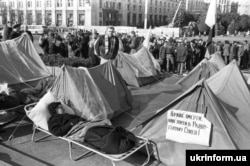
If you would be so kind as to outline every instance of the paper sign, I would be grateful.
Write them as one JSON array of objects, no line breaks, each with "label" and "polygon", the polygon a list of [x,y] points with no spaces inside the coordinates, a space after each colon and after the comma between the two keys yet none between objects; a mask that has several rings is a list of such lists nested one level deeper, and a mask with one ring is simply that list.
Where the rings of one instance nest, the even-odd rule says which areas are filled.
[{"label": "paper sign", "polygon": [[8,95],[9,95],[8,84],[6,83],[1,83],[0,86],[0,93],[4,93]]},{"label": "paper sign", "polygon": [[179,110],[169,110],[167,113],[167,122],[166,139],[182,143],[196,144],[200,145],[209,146],[210,137],[211,131],[211,122],[210,122],[205,118],[203,114],[199,113],[185,111]]}]

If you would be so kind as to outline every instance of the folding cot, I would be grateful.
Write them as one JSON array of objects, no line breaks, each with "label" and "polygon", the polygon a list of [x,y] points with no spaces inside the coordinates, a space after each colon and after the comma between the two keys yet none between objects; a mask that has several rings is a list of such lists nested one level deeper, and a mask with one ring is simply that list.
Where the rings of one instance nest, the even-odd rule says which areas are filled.
[{"label": "folding cot", "polygon": [[[99,151],[95,149],[89,145],[85,143],[81,143],[70,139],[65,137],[56,137],[63,140],[64,140],[68,142],[69,150],[69,156],[71,160],[75,160],[75,161],[83,157],[86,157],[92,153],[95,153],[100,155],[110,160],[111,161],[113,166],[117,165],[114,163],[120,161],[121,161],[127,158],[136,152],[144,147],[146,148],[147,158],[143,164],[142,163],[143,166],[149,163],[150,159],[149,144],[153,144],[154,143],[145,138],[137,136],[138,140],[139,140],[139,144],[128,151],[124,153],[120,154],[114,154],[116,155],[111,154],[107,154],[103,152]],[[33,125],[33,129],[32,140],[33,142],[37,142],[41,140],[50,136],[55,136],[49,132],[50,131],[45,130],[38,126],[34,124]],[[72,152],[72,144],[78,145],[79,146],[85,148],[88,152],[85,153],[75,158],[73,157]],[[36,130],[43,131],[41,132],[46,133],[46,135],[42,137],[35,140],[35,136]],[[31,109],[37,104],[35,103],[31,103],[33,104],[26,105],[24,109],[27,115]]]}]

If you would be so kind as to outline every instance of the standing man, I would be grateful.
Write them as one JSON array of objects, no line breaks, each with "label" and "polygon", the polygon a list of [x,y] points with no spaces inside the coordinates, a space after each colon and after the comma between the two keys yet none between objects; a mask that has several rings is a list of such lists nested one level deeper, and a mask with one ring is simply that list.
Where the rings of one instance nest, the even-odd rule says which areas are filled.
[{"label": "standing man", "polygon": [[116,57],[118,52],[119,46],[119,41],[117,37],[115,35],[114,27],[109,27],[108,30],[107,34],[105,35],[104,39],[101,39],[100,37],[99,44],[96,44],[97,50],[101,51],[100,52],[101,60],[101,64],[104,63],[109,60],[114,60]]},{"label": "standing man", "polygon": [[13,29],[11,33],[10,34],[10,39],[13,39],[19,37],[21,34],[20,30],[21,28],[21,24],[15,24],[13,27]]},{"label": "standing man", "polygon": [[25,31],[28,35],[31,41],[33,42],[33,37],[32,33],[28,30],[28,26],[26,25],[24,25],[24,33]]},{"label": "standing man", "polygon": [[132,39],[131,40],[131,44],[128,46],[131,48],[131,52],[130,53],[132,54],[137,52],[138,50],[139,44],[140,44],[139,40],[134,31],[131,31],[131,35]]},{"label": "standing man", "polygon": [[230,62],[235,59],[238,60],[237,57],[238,53],[237,55],[237,43],[238,42],[234,41],[231,47],[230,54],[229,58]]},{"label": "standing man", "polygon": [[182,75],[183,73],[183,66],[186,61],[186,59],[188,52],[186,47],[185,46],[183,40],[181,43],[177,48],[177,57],[178,69],[178,73]]},{"label": "standing man", "polygon": [[224,59],[226,66],[228,63],[229,56],[230,54],[230,45],[228,40],[226,40],[223,48],[223,53]]},{"label": "standing man", "polygon": [[160,57],[163,61],[163,65],[166,58],[166,71],[169,72],[170,62],[172,66],[172,70],[174,74],[175,69],[174,58],[174,49],[172,45],[169,41],[165,41],[164,46],[163,48],[162,46]]},{"label": "standing man", "polygon": [[9,20],[5,26],[4,25],[3,37],[2,41],[4,41],[10,39],[10,35],[13,29],[12,28],[11,23]]}]

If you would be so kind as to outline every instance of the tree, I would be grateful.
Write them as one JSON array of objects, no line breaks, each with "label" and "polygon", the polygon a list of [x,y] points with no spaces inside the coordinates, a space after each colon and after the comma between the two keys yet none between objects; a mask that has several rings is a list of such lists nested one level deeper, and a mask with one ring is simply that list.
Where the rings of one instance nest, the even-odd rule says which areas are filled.
[{"label": "tree", "polygon": [[204,14],[201,14],[198,20],[197,25],[198,23],[198,28],[199,32],[208,32],[209,28],[205,23],[206,15],[206,13],[202,13]]},{"label": "tree", "polygon": [[242,31],[247,31],[250,27],[249,23],[250,21],[250,17],[247,15],[241,15],[239,21],[238,22],[239,30]]},{"label": "tree", "polygon": [[238,26],[235,20],[231,20],[233,21],[229,24],[228,29],[229,33],[231,34],[235,34],[236,30],[238,30]]}]

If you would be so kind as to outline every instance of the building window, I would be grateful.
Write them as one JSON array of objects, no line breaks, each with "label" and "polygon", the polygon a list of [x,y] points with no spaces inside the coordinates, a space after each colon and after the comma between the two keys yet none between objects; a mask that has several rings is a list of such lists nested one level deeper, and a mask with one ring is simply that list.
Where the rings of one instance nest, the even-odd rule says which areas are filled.
[{"label": "building window", "polygon": [[83,7],[84,5],[84,0],[79,0],[79,7]]},{"label": "building window", "polygon": [[41,7],[41,0],[37,0],[36,3],[36,7]]},{"label": "building window", "polygon": [[68,1],[67,4],[68,7],[73,7],[73,0],[66,0]]},{"label": "building window", "polygon": [[70,13],[68,19],[68,26],[73,26],[73,13]]},{"label": "building window", "polygon": [[32,24],[32,13],[28,13],[27,16],[27,24],[30,25]]},{"label": "building window", "polygon": [[155,5],[157,5],[157,0],[155,0]]},{"label": "building window", "polygon": [[136,11],[136,5],[133,5],[133,11]]},{"label": "building window", "polygon": [[128,3],[127,7],[129,11],[130,9],[130,5]]},{"label": "building window", "polygon": [[109,2],[106,2],[106,8],[109,8]]},{"label": "building window", "polygon": [[162,6],[162,1],[160,1],[160,6]]},{"label": "building window", "polygon": [[51,25],[52,19],[51,13],[47,13],[46,16],[45,21],[46,25]]},{"label": "building window", "polygon": [[41,13],[37,13],[36,17],[37,19],[36,18],[37,24],[37,25],[41,25],[42,23],[42,14]]},{"label": "building window", "polygon": [[139,6],[139,11],[142,12],[142,6]]},{"label": "building window", "polygon": [[102,26],[102,21],[99,21],[99,25]]},{"label": "building window", "polygon": [[121,7],[121,3],[118,3],[118,8],[120,11]]},{"label": "building window", "polygon": [[62,0],[57,0],[56,3],[56,7],[62,7]]},{"label": "building window", "polygon": [[142,0],[139,0],[139,3],[142,4]]},{"label": "building window", "polygon": [[85,23],[85,14],[79,14],[79,25],[84,25]]},{"label": "building window", "polygon": [[13,8],[14,8],[14,1],[10,1],[10,7]]},{"label": "building window", "polygon": [[134,0],[134,3],[136,3],[136,0]]},{"label": "building window", "polygon": [[155,13],[157,13],[157,8],[155,8]]},{"label": "building window", "polygon": [[32,7],[32,1],[28,1],[27,3],[27,7]]},{"label": "building window", "polygon": [[130,13],[128,13],[127,16],[127,25],[130,25]]},{"label": "building window", "polygon": [[150,7],[150,13],[152,13],[152,7]]},{"label": "building window", "polygon": [[57,26],[61,26],[62,24],[62,15],[63,14],[59,13],[57,15],[57,21],[56,22]]},{"label": "building window", "polygon": [[19,8],[23,8],[23,1],[18,1],[18,6]]},{"label": "building window", "polygon": [[99,17],[102,17],[102,12],[100,12],[99,15]]},{"label": "building window", "polygon": [[134,12],[133,17],[133,25],[136,26],[136,14]]},{"label": "building window", "polygon": [[99,0],[99,5],[101,9],[102,7],[102,0]]},{"label": "building window", "polygon": [[47,0],[46,3],[46,7],[51,7],[51,0]]},{"label": "building window", "polygon": [[159,13],[161,13],[161,7],[159,10]]}]

